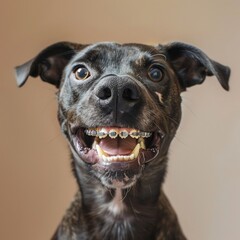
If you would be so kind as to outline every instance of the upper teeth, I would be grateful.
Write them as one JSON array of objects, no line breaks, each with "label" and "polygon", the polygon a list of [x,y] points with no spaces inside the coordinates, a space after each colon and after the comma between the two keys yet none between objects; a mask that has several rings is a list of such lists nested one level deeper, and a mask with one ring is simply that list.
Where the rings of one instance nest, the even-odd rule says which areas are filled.
[{"label": "upper teeth", "polygon": [[103,128],[96,128],[94,129],[89,129],[85,130],[86,135],[91,136],[95,136],[100,138],[104,138],[108,136],[111,138],[115,138],[119,136],[119,137],[123,139],[128,137],[129,136],[137,139],[141,137],[146,138],[150,137],[153,134],[150,132],[142,132],[138,130],[134,129],[129,129],[113,128],[109,129]]}]

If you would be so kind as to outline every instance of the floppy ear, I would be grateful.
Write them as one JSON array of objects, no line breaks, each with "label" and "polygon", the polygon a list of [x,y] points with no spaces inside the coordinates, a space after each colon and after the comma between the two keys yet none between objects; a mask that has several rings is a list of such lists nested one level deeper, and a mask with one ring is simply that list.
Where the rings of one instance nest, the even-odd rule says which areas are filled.
[{"label": "floppy ear", "polygon": [[179,79],[182,90],[185,91],[187,87],[190,87],[194,85],[203,83],[206,77],[207,76],[211,76],[215,75],[223,88],[228,91],[229,89],[229,84],[228,84],[230,73],[230,68],[212,60],[203,52],[199,49],[193,46],[179,42],[173,42],[165,46],[168,61],[169,61],[177,75]]},{"label": "floppy ear", "polygon": [[59,87],[63,71],[64,68],[72,57],[76,52],[77,50],[81,49],[83,45],[80,45],[68,42],[59,42],[48,47],[42,51],[33,59],[15,68],[16,74],[17,83],[19,87],[23,86],[27,80],[29,76],[35,77],[40,76],[42,80],[49,83],[54,85],[58,88]]}]

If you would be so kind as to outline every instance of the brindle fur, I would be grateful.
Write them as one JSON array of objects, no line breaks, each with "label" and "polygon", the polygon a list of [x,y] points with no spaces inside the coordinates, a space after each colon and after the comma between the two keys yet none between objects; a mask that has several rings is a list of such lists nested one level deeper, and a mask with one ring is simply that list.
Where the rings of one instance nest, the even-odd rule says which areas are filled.
[{"label": "brindle fur", "polygon": [[[206,76],[215,75],[224,89],[229,90],[228,81],[231,69],[212,60],[198,48],[179,42],[154,47],[140,44],[131,44],[101,43],[90,45],[75,44],[67,42],[63,42],[52,45],[44,50],[32,60],[16,68],[18,85],[22,86],[30,75],[34,77],[40,76],[42,80],[55,85],[58,89],[58,118],[63,132],[70,143],[72,154],[72,168],[80,189],[51,240],[135,240],[182,240],[186,239],[182,231],[175,213],[162,189],[167,167],[167,155],[170,143],[175,135],[181,119],[181,93],[191,86],[202,83]],[[159,129],[163,132],[158,154],[149,162],[138,163],[124,170],[101,169],[95,164],[94,159],[88,159],[88,162],[82,161],[73,146],[73,139],[71,131],[76,127],[88,128],[95,126],[110,126],[129,127],[153,132]],[[83,64],[91,69],[93,76],[90,80],[82,82],[73,81],[72,70],[76,64]],[[147,75],[147,70],[154,61],[162,65],[164,76],[160,82],[152,82]],[[113,97],[119,100],[112,100],[116,106],[111,103],[104,103],[97,96],[99,91],[106,87],[112,90]],[[119,97],[125,86],[137,92],[137,100],[130,104],[130,99],[123,99]],[[118,199],[118,203],[114,203],[119,193],[122,199]],[[121,186],[113,184],[121,182]]]}]

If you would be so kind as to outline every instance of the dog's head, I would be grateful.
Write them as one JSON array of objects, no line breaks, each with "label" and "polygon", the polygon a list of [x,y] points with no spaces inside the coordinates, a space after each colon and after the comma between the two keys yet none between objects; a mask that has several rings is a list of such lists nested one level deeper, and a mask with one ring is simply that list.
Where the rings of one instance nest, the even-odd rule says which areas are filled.
[{"label": "dog's head", "polygon": [[99,43],[92,45],[85,45],[62,42],[50,46],[44,50],[32,60],[16,68],[17,81],[19,86],[23,85],[29,76],[35,77],[40,76],[42,80],[55,85],[58,89],[58,97],[59,103],[58,116],[61,127],[69,142],[75,165],[80,168],[89,169],[105,185],[109,187],[128,187],[135,183],[146,167],[153,162],[158,162],[161,166],[161,161],[166,155],[171,141],[175,134],[181,119],[181,92],[194,85],[203,83],[205,77],[215,75],[224,89],[228,91],[229,68],[210,59],[200,50],[192,46],[178,42],[165,45],[153,46],[134,44]]}]

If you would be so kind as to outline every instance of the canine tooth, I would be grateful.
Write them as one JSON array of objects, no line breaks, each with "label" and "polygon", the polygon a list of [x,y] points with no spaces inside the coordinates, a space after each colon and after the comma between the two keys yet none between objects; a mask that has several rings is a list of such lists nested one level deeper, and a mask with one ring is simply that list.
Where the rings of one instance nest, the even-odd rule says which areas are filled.
[{"label": "canine tooth", "polygon": [[140,144],[140,148],[145,149],[146,149],[145,142],[143,138],[140,138],[138,142]]},{"label": "canine tooth", "polygon": [[92,149],[96,149],[97,143],[95,140],[92,145]]},{"label": "canine tooth", "polygon": [[130,156],[130,160],[133,160],[134,158],[134,154],[131,154]]},{"label": "canine tooth", "polygon": [[102,157],[103,153],[102,154],[102,150],[98,144],[97,143],[96,148],[97,152],[100,157]]},{"label": "canine tooth", "polygon": [[134,154],[134,158],[137,158],[139,154],[140,146],[139,142],[135,147],[133,151],[132,150],[132,154]]},{"label": "canine tooth", "polygon": [[145,143],[142,141],[140,144],[141,149],[146,149]]},{"label": "canine tooth", "polygon": [[129,134],[128,131],[124,130],[120,132],[119,135],[122,139],[127,138]]},{"label": "canine tooth", "polygon": [[98,144],[96,144],[96,148],[97,152],[100,157],[107,157],[103,150],[101,148]]},{"label": "canine tooth", "polygon": [[110,138],[114,138],[113,139],[117,137],[118,136],[118,132],[114,129],[111,129],[108,134]]}]

